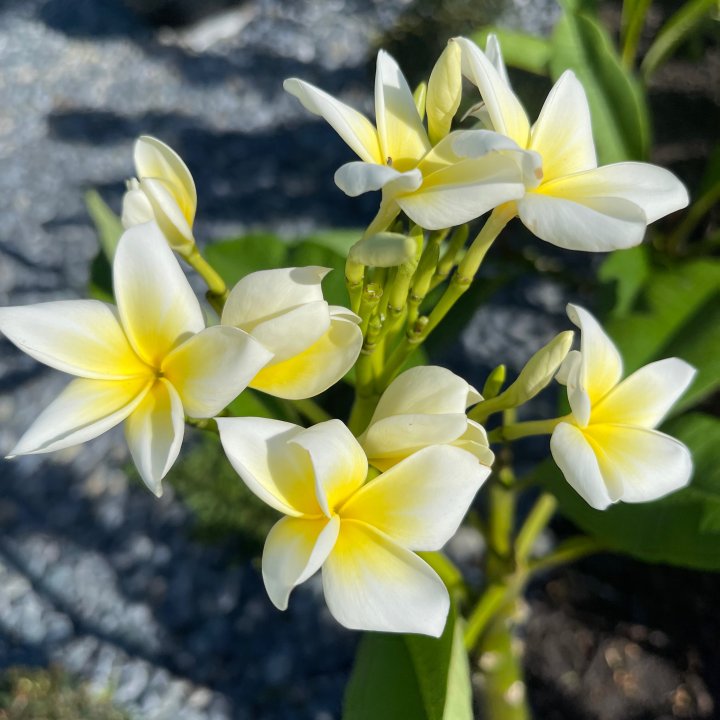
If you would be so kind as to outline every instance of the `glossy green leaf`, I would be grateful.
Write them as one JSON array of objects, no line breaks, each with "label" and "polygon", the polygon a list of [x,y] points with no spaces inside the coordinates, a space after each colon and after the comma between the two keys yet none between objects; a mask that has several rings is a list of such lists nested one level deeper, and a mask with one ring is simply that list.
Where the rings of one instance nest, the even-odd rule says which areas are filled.
[{"label": "glossy green leaf", "polygon": [[100,245],[108,261],[112,261],[118,241],[124,230],[121,223],[120,219],[96,191],[90,190],[85,195],[85,201],[86,207],[97,232]]},{"label": "glossy green leaf", "polygon": [[230,240],[217,242],[209,245],[204,249],[203,253],[206,259],[221,276],[230,289],[239,279],[251,272],[266,269],[281,267],[286,265],[287,249],[287,243],[275,235],[267,233],[257,233]]},{"label": "glossy green leaf", "polygon": [[704,413],[692,413],[675,419],[666,424],[663,430],[683,441],[693,453],[695,469],[693,480],[688,487],[655,502],[642,504],[630,504],[620,503],[604,511],[598,511],[591,508],[571,489],[551,459],[546,461],[534,472],[533,476],[558,498],[561,513],[572,520],[587,533],[601,540],[611,549],[651,562],[659,562],[700,569],[720,570],[720,464],[717,459],[720,445],[720,420]]},{"label": "glossy green leaf", "polygon": [[640,245],[630,249],[611,253],[603,262],[599,269],[598,276],[599,280],[604,283],[613,284],[615,296],[611,311],[613,315],[622,316],[630,311],[634,302],[648,279],[650,272],[650,266],[647,246]]},{"label": "glossy green leaf", "polygon": [[550,70],[553,79],[557,79],[567,68],[573,70],[585,88],[592,115],[593,131],[600,164],[604,164],[626,160],[644,160],[648,157],[650,134],[647,104],[643,90],[635,78],[622,66],[612,41],[607,32],[595,18],[585,12],[575,11],[568,7],[555,28],[551,44]]},{"label": "glossy green leaf", "polygon": [[345,694],[343,720],[473,720],[468,660],[464,649],[461,623],[456,621],[456,612],[452,609],[443,635],[438,639],[417,635],[395,635],[369,632],[363,636],[357,652],[355,665]]},{"label": "glossy green leaf", "polygon": [[494,26],[490,26],[472,34],[470,38],[482,48],[485,48],[488,35],[493,34],[497,36],[501,46],[504,59],[507,65],[538,75],[547,76],[549,72],[548,68],[551,55],[551,45],[547,39],[528,34]]},{"label": "glossy green leaf", "polygon": [[622,53],[622,60],[626,68],[632,70],[635,61],[639,39],[645,23],[646,16],[651,4],[652,0],[624,0],[622,6],[621,29]]}]

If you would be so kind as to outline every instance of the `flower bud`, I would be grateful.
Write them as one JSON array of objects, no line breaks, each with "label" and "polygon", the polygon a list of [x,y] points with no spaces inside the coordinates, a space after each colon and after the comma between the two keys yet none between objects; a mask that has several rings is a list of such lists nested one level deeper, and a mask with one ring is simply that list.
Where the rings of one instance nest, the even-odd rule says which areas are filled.
[{"label": "flower bud", "polygon": [[462,87],[461,64],[461,53],[460,48],[456,42],[450,40],[434,67],[429,80],[427,92],[426,106],[430,142],[435,145],[449,133],[453,118],[457,111],[460,103]]}]

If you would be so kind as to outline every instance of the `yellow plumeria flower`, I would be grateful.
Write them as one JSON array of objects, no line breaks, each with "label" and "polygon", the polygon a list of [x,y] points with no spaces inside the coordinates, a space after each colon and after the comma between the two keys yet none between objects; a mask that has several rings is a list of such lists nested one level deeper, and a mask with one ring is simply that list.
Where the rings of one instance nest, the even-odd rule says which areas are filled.
[{"label": "yellow plumeria flower", "polygon": [[324,594],[331,613],[343,626],[354,629],[441,635],[449,608],[448,590],[434,571],[413,552],[439,550],[456,531],[473,498],[490,472],[470,454],[453,446],[433,446],[421,450],[370,482],[366,482],[369,461],[355,438],[339,420],[331,420],[306,429],[281,421],[257,418],[219,418],[220,438],[230,462],[253,493],[286,516],[271,529],[265,544],[262,561],[263,578],[270,599],[281,611],[287,608],[290,591],[322,568]]},{"label": "yellow plumeria flower", "polygon": [[319,394],[340,380],[354,364],[361,350],[363,339],[358,316],[341,306],[331,306],[324,300],[321,282],[330,269],[311,266],[300,268],[287,268],[259,271],[242,278],[232,290],[223,309],[221,324],[241,328],[273,353],[273,360],[251,380],[250,386],[272,395],[288,399],[303,399]]},{"label": "yellow plumeria flower", "polygon": [[113,265],[113,279],[117,307],[95,300],[64,300],[19,307],[0,308],[0,329],[12,343],[42,363],[78,377],[46,408],[18,442],[9,456],[49,452],[85,442],[124,421],[129,450],[144,482],[158,496],[162,493],[161,481],[178,456],[183,436],[185,414],[198,418],[211,418],[233,400],[273,355],[247,333],[235,328],[217,326],[206,329],[201,308],[182,270],[156,224],[150,223],[127,230],[119,241]]},{"label": "yellow plumeria flower", "polygon": [[[489,153],[481,157],[468,158],[457,152],[457,141],[467,135],[474,136],[479,131],[462,131],[448,134],[448,115],[456,110],[456,96],[460,86],[459,64],[453,71],[453,58],[444,54],[428,94],[428,115],[436,144],[432,146],[406,80],[394,59],[385,51],[378,53],[375,86],[376,128],[365,116],[312,85],[296,78],[285,80],[284,88],[299,99],[307,110],[324,118],[362,160],[345,164],[335,173],[335,182],[347,195],[356,196],[369,191],[382,190],[381,209],[365,234],[371,235],[386,229],[402,209],[416,224],[427,229],[440,229],[455,226],[474,219],[500,204],[521,197],[523,193],[520,164],[524,161],[519,153]],[[447,94],[440,93],[442,78],[454,78],[457,74],[457,82]]]},{"label": "yellow plumeria flower", "polygon": [[558,380],[567,386],[572,413],[568,421],[556,425],[551,438],[552,455],[570,485],[594,508],[603,509],[620,500],[633,503],[652,501],[683,487],[689,482],[692,471],[692,460],[687,447],[679,441],[654,429],[690,384],[696,370],[683,360],[676,358],[664,359],[642,367],[622,381],[622,361],[617,349],[592,315],[580,306],[568,305],[568,316],[581,331],[581,349],[569,353],[558,374]]},{"label": "yellow plumeria flower", "polygon": [[484,465],[489,468],[494,460],[484,428],[467,417],[466,408],[483,400],[482,396],[464,380],[447,369],[435,366],[425,366],[410,369],[398,376],[387,388],[380,399],[368,427],[358,439],[371,464],[381,470],[386,470],[421,449],[430,445],[451,444],[470,452]]},{"label": "yellow plumeria flower", "polygon": [[[598,168],[592,132],[589,107],[583,87],[571,71],[564,72],[551,91],[536,122],[532,127],[519,100],[510,87],[497,40],[492,36],[488,40],[491,57],[486,56],[473,42],[465,38],[455,38],[461,49],[463,74],[477,86],[483,99],[481,118],[490,129],[507,137],[513,146],[535,153],[540,163],[525,174],[525,194],[516,204],[517,214],[525,226],[539,238],[563,248],[588,251],[606,251],[634,246],[642,241],[647,225],[664,216],[687,206],[689,200],[686,188],[671,172],[649,163],[623,162]],[[456,143],[456,151],[470,154],[469,139]]]},{"label": "yellow plumeria flower", "polygon": [[170,246],[180,254],[187,255],[193,250],[195,243],[192,229],[197,206],[197,195],[192,175],[179,155],[163,142],[151,136],[141,136],[136,142],[134,148],[134,160],[137,177],[128,181],[122,209],[122,225],[127,228],[155,220]]}]

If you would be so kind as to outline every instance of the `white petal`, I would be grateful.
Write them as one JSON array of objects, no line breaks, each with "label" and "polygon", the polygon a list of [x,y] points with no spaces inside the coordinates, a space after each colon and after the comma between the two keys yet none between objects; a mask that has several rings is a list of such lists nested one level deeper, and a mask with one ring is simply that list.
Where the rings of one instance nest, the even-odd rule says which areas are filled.
[{"label": "white petal", "polygon": [[428,121],[429,135],[432,143],[436,144],[450,132],[452,121],[460,105],[462,89],[461,58],[460,47],[451,39],[433,68],[427,85],[426,110]]},{"label": "white petal", "polygon": [[83,378],[71,381],[56,399],[48,405],[21,438],[8,456],[50,452],[85,442],[98,436],[123,421],[141,402],[151,383],[150,378],[139,378],[120,380],[100,380]]},{"label": "white petal", "polygon": [[452,148],[459,157],[474,158],[480,157],[490,152],[509,151],[516,151],[522,149],[515,141],[500,133],[482,129],[458,131],[452,134]]},{"label": "white petal", "polygon": [[525,192],[521,171],[515,158],[493,153],[476,159],[468,159],[438,170],[425,177],[423,184],[417,192],[395,198],[398,205],[415,223],[428,230],[453,227],[476,218],[500,204],[521,198]]},{"label": "white petal", "polygon": [[385,164],[385,159],[381,153],[376,130],[365,116],[312,85],[296,78],[284,80],[283,86],[286,91],[298,98],[304,107],[309,111],[324,118],[356,154],[365,162]]},{"label": "white petal", "polygon": [[558,197],[565,197],[582,203],[594,198],[620,199],[642,208],[647,224],[687,206],[689,199],[686,188],[674,174],[663,168],[651,164],[635,162],[625,162],[604,166],[547,182],[542,187],[543,192]]},{"label": "white petal", "polygon": [[419,557],[394,543],[366,524],[353,521],[342,521],[339,535],[333,550],[323,566],[323,582],[325,597],[331,613],[339,623],[350,629],[425,634],[437,637],[442,633],[449,608],[449,598],[447,590],[437,574]]},{"label": "white petal", "polygon": [[619,381],[622,376],[622,359],[616,347],[592,314],[578,305],[568,304],[567,309],[568,317],[581,331],[581,360],[579,368],[579,384],[587,391],[591,403],[594,407]]},{"label": "white petal", "polygon": [[642,241],[646,228],[646,218],[641,208],[626,200],[618,198],[576,198],[570,199],[544,194],[545,185],[541,185],[543,192],[528,192],[518,203],[518,215],[525,226],[537,237],[562,248],[591,252],[602,252],[633,247]]},{"label": "white petal", "polygon": [[155,178],[169,181],[177,188],[176,194],[180,208],[188,223],[192,225],[197,203],[197,193],[191,173],[179,155],[167,145],[156,138],[149,136],[142,136],[135,142],[134,153],[134,159],[137,173],[139,178]]},{"label": "white petal", "polygon": [[325,514],[330,517],[343,502],[362,485],[366,478],[368,467],[367,459],[358,442],[346,426],[339,420],[335,419],[320,423],[299,433],[290,441],[305,449],[310,455],[314,472],[317,501]]},{"label": "white petal", "polygon": [[249,385],[253,388],[281,398],[300,399],[312,397],[324,391],[339,381],[354,365],[362,347],[363,340],[362,333],[357,324],[359,319],[352,314],[352,319],[346,319],[344,308],[338,315],[331,307],[330,328],[319,340],[301,353],[284,361],[269,365],[261,370]]},{"label": "white petal", "polygon": [[143,191],[139,189],[139,183],[136,187],[131,187],[124,195],[122,204],[121,223],[125,229],[154,220],[154,212],[149,200]]},{"label": "white petal", "polygon": [[674,438],[654,430],[616,425],[591,425],[586,430],[587,436],[598,449],[599,467],[607,485],[620,488],[619,498],[626,502],[638,503],[652,501],[684,487],[689,483],[692,473],[692,461],[690,453],[685,445]]},{"label": "white petal", "polygon": [[510,83],[503,57],[500,44],[497,37],[494,33],[490,33],[487,37],[485,51],[485,55],[495,68],[503,81],[510,88]]},{"label": "white petal", "polygon": [[585,91],[573,72],[568,70],[558,79],[547,98],[539,116],[531,131],[530,149],[537,151],[542,157],[542,167],[545,181],[598,167],[593,138],[590,112]]},{"label": "white petal", "polygon": [[241,418],[217,418],[220,438],[224,450],[231,464],[251,491],[267,504],[285,514],[297,517],[302,515],[319,517],[323,514],[315,496],[314,475],[309,453],[290,441],[304,430],[299,426],[273,419],[245,417]]},{"label": "white petal", "polygon": [[194,240],[191,224],[184,215],[178,202],[177,188],[165,180],[154,178],[143,178],[140,182],[140,189],[145,195],[153,211],[153,217],[169,245],[175,250],[182,253],[186,252],[194,246]]},{"label": "white petal", "polygon": [[125,433],[131,455],[141,477],[149,489],[158,497],[162,494],[161,480],[168,472],[177,458],[181,447],[184,431],[184,415],[181,400],[171,384],[163,379],[159,379],[153,386],[127,419],[125,425]]},{"label": "white petal", "polygon": [[530,125],[526,114],[518,99],[503,79],[493,64],[472,41],[465,38],[455,38],[461,47],[463,74],[478,87],[491,119],[494,130],[508,136],[523,148],[527,147],[529,139]]},{"label": "white petal", "polygon": [[581,430],[573,425],[566,423],[560,423],[555,429],[551,437],[550,446],[553,458],[570,485],[590,506],[598,510],[604,510],[612,503],[619,499],[622,488],[615,486],[611,489],[607,487],[599,466],[598,460],[593,449]]},{"label": "white petal", "polygon": [[149,223],[128,229],[119,240],[113,266],[114,289],[121,321],[128,338],[139,355],[151,366],[158,368],[166,355],[191,335],[204,329],[205,325],[200,305],[175,257],[155,223]]},{"label": "white petal", "polygon": [[341,515],[343,519],[353,519],[367,523],[404,547],[414,550],[438,550],[455,534],[475,495],[490,473],[490,468],[479,463],[475,456],[457,447],[436,445],[416,452],[368,483],[352,496],[342,508]]},{"label": "white petal", "polygon": [[217,414],[242,392],[263,366],[271,360],[273,354],[246,333],[236,328],[224,326],[213,326],[195,335],[171,352],[164,360],[161,370],[180,396],[186,414],[195,418],[210,418]]},{"label": "white petal", "polygon": [[120,324],[115,308],[96,300],[62,300],[25,306],[0,308],[0,330],[16,346],[35,359],[58,370],[83,377],[99,379],[117,379],[145,374],[150,370],[134,352]]},{"label": "white petal", "polygon": [[468,426],[466,431],[462,436],[452,443],[454,446],[471,453],[478,459],[478,461],[489,468],[493,465],[495,458],[494,454],[490,449],[486,431],[481,425],[472,420],[468,420]]},{"label": "white petal", "polygon": [[354,161],[341,166],[336,172],[334,177],[336,185],[347,195],[355,197],[367,192],[380,190],[389,183],[393,182],[393,189],[398,192],[412,191],[418,188],[422,183],[422,174],[416,169],[409,170],[403,173],[389,166]]},{"label": "white petal", "polygon": [[377,129],[383,161],[401,171],[411,169],[417,162],[431,147],[409,87],[395,60],[386,52],[382,50],[378,52],[375,83],[375,105]]},{"label": "white petal", "polygon": [[278,521],[269,532],[264,547],[262,559],[262,575],[269,598],[278,609],[283,610],[287,609],[289,597],[292,589],[311,577],[323,564],[334,546],[340,526],[338,515],[332,518],[312,519],[285,517]]},{"label": "white petal", "polygon": [[654,362],[641,368],[617,385],[593,408],[592,423],[613,423],[638,426],[650,429],[655,427],[660,423],[672,406],[686,390],[695,376],[696,370],[686,362],[678,358],[670,358]]}]

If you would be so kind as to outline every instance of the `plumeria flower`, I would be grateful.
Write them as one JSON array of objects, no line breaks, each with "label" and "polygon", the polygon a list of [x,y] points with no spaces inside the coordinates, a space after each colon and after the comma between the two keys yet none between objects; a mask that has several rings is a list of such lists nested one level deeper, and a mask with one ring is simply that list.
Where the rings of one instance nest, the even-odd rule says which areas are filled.
[{"label": "plumeria flower", "polygon": [[431,126],[437,145],[432,146],[406,80],[394,59],[385,51],[378,53],[375,86],[375,102],[376,128],[365,116],[312,85],[296,78],[285,80],[284,88],[299,99],[307,110],[324,118],[361,159],[339,167],[335,175],[336,185],[348,195],[357,196],[368,191],[383,190],[380,211],[365,233],[371,235],[386,229],[401,210],[421,227],[432,230],[455,226],[471,220],[500,204],[521,197],[523,193],[521,164],[525,161],[520,153],[489,153],[481,156],[473,143],[474,157],[468,158],[457,152],[457,141],[464,136],[475,137],[478,131],[467,131],[445,134],[449,128],[448,115],[456,109],[455,93],[460,91],[460,76],[458,63],[456,90],[445,97],[436,86],[445,78],[453,78],[452,57],[443,56],[427,99],[427,114],[433,121]]},{"label": "plumeria flower", "polygon": [[42,413],[17,443],[10,456],[50,452],[88,441],[123,421],[130,452],[144,482],[158,496],[162,493],[161,481],[178,456],[183,437],[185,415],[197,418],[212,418],[234,399],[273,355],[263,345],[239,329],[221,326],[206,328],[200,305],[165,239],[154,222],[127,230],[119,241],[113,265],[113,279],[117,307],[95,300],[65,300],[0,309],[0,329],[17,347],[47,365],[77,376]]},{"label": "plumeria flower", "polygon": [[155,220],[171,247],[180,254],[187,255],[194,249],[195,243],[192,229],[197,206],[197,196],[194,181],[185,163],[171,148],[156,138],[142,135],[136,142],[134,148],[134,160],[137,176],[128,181],[123,203],[121,220],[124,227],[128,228]]},{"label": "plumeria flower", "polygon": [[367,483],[368,461],[356,439],[339,420],[326,421],[308,429],[277,420],[254,418],[219,418],[220,439],[230,462],[253,493],[286,516],[271,529],[265,544],[261,570],[268,594],[275,607],[286,610],[291,590],[321,569],[325,597],[331,613],[345,628],[441,635],[449,608],[448,591],[436,573],[414,551],[439,550],[456,531],[473,498],[490,472],[469,453],[451,446],[431,446],[416,453]]},{"label": "plumeria flower", "polygon": [[[592,133],[590,113],[585,91],[572,71],[565,71],[552,89],[535,124],[531,126],[522,105],[510,87],[496,38],[488,38],[491,58],[487,56],[471,41],[462,37],[451,40],[461,46],[463,74],[478,87],[484,102],[480,115],[490,129],[505,136],[512,143],[508,146],[521,148],[537,155],[538,163],[525,176],[525,195],[516,202],[517,214],[525,226],[539,238],[563,248],[587,251],[606,251],[634,246],[642,241],[647,225],[664,216],[687,206],[689,200],[686,188],[671,172],[651,164],[636,162],[625,162],[598,167]],[[456,152],[468,151],[461,139],[456,145]]]},{"label": "plumeria flower", "polygon": [[484,428],[467,417],[466,408],[483,400],[482,396],[464,380],[447,369],[435,366],[425,366],[410,369],[400,375],[390,384],[381,397],[368,427],[359,440],[371,464],[381,470],[386,470],[421,449],[430,445],[451,444],[472,453],[481,463],[489,468],[494,460]]},{"label": "plumeria flower", "polygon": [[619,500],[634,503],[651,501],[684,487],[690,480],[692,469],[691,456],[686,446],[679,441],[654,429],[693,380],[695,369],[679,358],[664,359],[642,367],[622,381],[622,361],[617,349],[592,315],[579,306],[568,305],[568,316],[581,331],[581,349],[569,353],[558,374],[558,380],[567,386],[571,415],[554,429],[551,439],[552,455],[569,483],[593,508],[602,509]]},{"label": "plumeria flower", "polygon": [[242,278],[232,290],[224,307],[221,319],[221,324],[241,328],[273,353],[273,359],[251,381],[250,386],[269,394],[288,399],[300,399],[315,396],[340,380],[354,364],[361,350],[363,339],[358,316],[341,306],[331,306],[324,300],[321,282],[330,269],[319,267],[309,267],[266,270],[252,273]]}]

